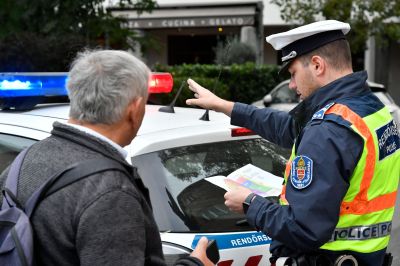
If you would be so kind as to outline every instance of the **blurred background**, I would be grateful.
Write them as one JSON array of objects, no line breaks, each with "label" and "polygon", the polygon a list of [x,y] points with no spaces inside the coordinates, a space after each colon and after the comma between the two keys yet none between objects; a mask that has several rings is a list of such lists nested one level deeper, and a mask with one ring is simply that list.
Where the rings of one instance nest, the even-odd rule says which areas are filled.
[{"label": "blurred background", "polygon": [[[0,72],[30,72],[67,71],[72,58],[82,49],[105,48],[129,50],[143,60],[155,71],[167,71],[173,73],[176,90],[187,77],[195,78],[221,96],[232,100],[250,103],[261,98],[286,77],[279,77],[277,73],[280,63],[280,55],[265,40],[265,36],[287,30],[297,26],[323,19],[335,19],[350,23],[352,30],[348,38],[352,47],[354,71],[368,70],[369,80],[383,84],[398,104],[400,101],[400,0],[310,0],[304,1],[280,0],[138,0],[0,0]],[[171,100],[171,95],[164,95],[154,101],[161,103]],[[185,96],[181,96],[178,105],[184,105]]]}]

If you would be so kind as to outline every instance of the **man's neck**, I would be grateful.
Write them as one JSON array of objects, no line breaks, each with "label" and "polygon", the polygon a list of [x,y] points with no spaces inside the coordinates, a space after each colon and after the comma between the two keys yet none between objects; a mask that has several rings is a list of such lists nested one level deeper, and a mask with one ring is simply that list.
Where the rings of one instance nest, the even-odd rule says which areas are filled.
[{"label": "man's neck", "polygon": [[332,70],[326,74],[322,80],[320,88],[336,80],[353,73],[353,70],[351,69],[345,69],[343,70],[338,70],[340,71],[334,70]]},{"label": "man's neck", "polygon": [[120,134],[118,133],[120,132],[118,124],[109,125],[105,124],[94,124],[78,120],[71,118],[69,118],[68,123],[74,124],[77,125],[88,128],[98,133],[116,143],[122,147],[124,146],[124,143],[122,143]]}]

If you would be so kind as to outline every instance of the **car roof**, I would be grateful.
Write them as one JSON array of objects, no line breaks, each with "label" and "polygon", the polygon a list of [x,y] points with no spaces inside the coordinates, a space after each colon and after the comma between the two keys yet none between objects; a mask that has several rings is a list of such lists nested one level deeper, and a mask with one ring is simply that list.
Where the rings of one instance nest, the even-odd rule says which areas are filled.
[{"label": "car roof", "polygon": [[[377,91],[386,91],[386,89],[384,85],[382,84],[367,80],[367,83],[369,87],[370,87],[372,91],[376,92]],[[289,84],[290,80],[291,79],[287,79],[281,82],[277,85],[274,87],[272,91],[276,90],[277,89],[281,86],[285,84]]]},{"label": "car roof", "polygon": [[[174,113],[159,112],[160,105],[147,105],[145,116],[143,120],[142,125],[137,135],[131,144],[125,148],[131,156],[179,146],[193,145],[211,142],[232,140],[231,133],[231,129],[235,127],[230,125],[230,119],[226,115],[209,110],[209,115],[210,121],[204,121],[199,119],[205,113],[204,109],[176,107]],[[69,108],[69,104],[42,104],[29,111],[20,111],[6,110],[0,111],[0,125],[16,126],[21,128],[44,132],[49,134],[52,129],[52,125],[55,121],[64,122],[68,121]]]}]

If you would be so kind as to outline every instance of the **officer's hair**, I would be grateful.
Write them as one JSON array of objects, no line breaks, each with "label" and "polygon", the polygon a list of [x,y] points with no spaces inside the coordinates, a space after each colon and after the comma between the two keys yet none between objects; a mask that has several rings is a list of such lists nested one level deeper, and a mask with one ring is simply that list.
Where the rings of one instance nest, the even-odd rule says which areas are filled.
[{"label": "officer's hair", "polygon": [[70,100],[70,116],[71,118],[95,124],[113,124],[122,119],[123,113],[131,101],[138,97],[146,97],[148,92],[148,84],[150,71],[144,63],[126,51],[107,50],[87,51],[78,54],[76,58],[73,62],[68,76],[67,87]]},{"label": "officer's hair", "polygon": [[303,66],[307,66],[310,62],[312,56],[316,55],[320,56],[325,59],[330,66],[334,69],[338,71],[344,70],[352,68],[352,62],[351,53],[350,49],[349,44],[346,39],[341,39],[329,43],[312,51],[312,52],[306,54],[300,57],[300,61],[302,62]]}]

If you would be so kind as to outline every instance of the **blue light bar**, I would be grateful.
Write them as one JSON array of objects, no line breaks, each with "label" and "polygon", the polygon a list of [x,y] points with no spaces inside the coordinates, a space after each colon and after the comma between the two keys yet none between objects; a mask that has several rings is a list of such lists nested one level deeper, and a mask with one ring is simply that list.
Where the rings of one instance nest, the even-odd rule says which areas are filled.
[{"label": "blue light bar", "polygon": [[22,82],[18,80],[13,81],[3,80],[4,81],[0,82],[0,89],[4,90],[15,89],[29,89],[34,86],[36,86],[41,87],[42,85],[40,82],[36,84],[31,84],[31,82],[30,81]]},{"label": "blue light bar", "polygon": [[0,109],[7,109],[11,108],[20,109],[28,109],[33,108],[34,105],[44,101],[47,97],[58,96],[67,96],[66,83],[68,73],[64,72],[57,73],[0,73]]},{"label": "blue light bar", "polygon": [[65,86],[66,85],[67,73],[0,73],[0,97],[7,97],[30,96],[67,96],[67,92]]}]

